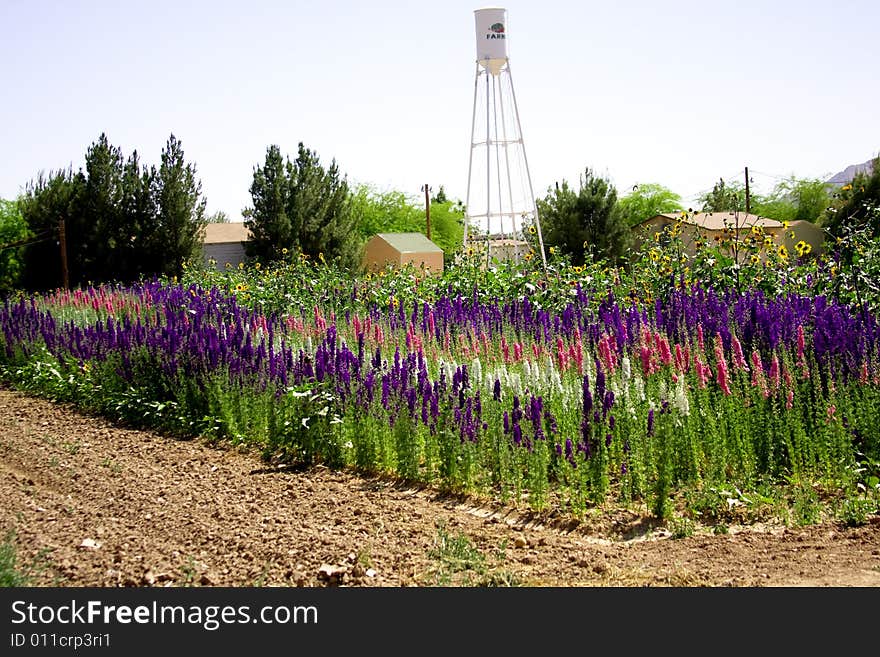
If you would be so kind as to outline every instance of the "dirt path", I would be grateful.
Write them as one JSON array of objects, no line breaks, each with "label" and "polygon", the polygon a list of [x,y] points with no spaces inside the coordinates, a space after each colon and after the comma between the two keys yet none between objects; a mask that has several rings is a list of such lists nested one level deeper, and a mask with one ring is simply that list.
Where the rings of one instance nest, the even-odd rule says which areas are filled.
[{"label": "dirt path", "polygon": [[[566,527],[537,520],[514,508],[491,508],[378,479],[367,479],[319,468],[307,471],[269,469],[254,455],[206,446],[198,441],[177,441],[148,432],[123,429],[56,404],[0,389],[0,531],[14,530],[19,562],[38,566],[34,584],[68,586],[260,585],[317,586],[332,584],[372,586],[513,584],[539,586],[880,586],[880,518],[874,516],[866,526],[850,529],[835,524],[797,528],[731,528],[727,535],[702,534],[673,540],[666,530],[648,530],[632,512],[614,512],[592,526]],[[624,529],[635,538],[622,539]]]}]

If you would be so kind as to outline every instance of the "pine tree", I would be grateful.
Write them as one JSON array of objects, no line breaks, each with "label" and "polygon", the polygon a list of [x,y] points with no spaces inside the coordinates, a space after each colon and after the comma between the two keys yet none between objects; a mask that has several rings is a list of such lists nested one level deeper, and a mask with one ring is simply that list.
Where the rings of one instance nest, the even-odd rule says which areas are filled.
[{"label": "pine tree", "polygon": [[629,232],[617,203],[617,192],[613,185],[604,178],[596,177],[588,167],[580,180],[580,188],[576,193],[565,180],[553,189],[549,189],[546,197],[537,201],[545,246],[553,247],[570,256],[573,264],[581,265],[588,260],[606,259],[619,265],[629,244]]},{"label": "pine tree", "polygon": [[127,218],[122,211],[123,185],[123,157],[120,149],[111,145],[103,132],[97,141],[90,146],[85,156],[85,181],[74,212],[66,226],[68,242],[68,261],[73,263],[72,270],[76,272],[76,278],[81,281],[102,282],[127,279],[127,272],[123,271],[130,255],[125,248],[129,246]]},{"label": "pine tree", "polygon": [[349,268],[357,267],[361,244],[357,234],[357,224],[351,209],[351,197],[347,181],[339,172],[335,159],[326,170],[315,153],[299,143],[296,161],[282,161],[280,148],[275,145],[268,147],[265,166],[255,168],[251,191],[254,207],[245,209],[244,214],[252,236],[245,246],[249,256],[268,261],[279,259],[284,249],[300,251],[310,257],[334,260],[340,267]]},{"label": "pine tree", "polygon": [[[74,217],[85,182],[85,176],[80,172],[75,174],[69,169],[52,171],[48,175],[41,173],[26,185],[25,192],[19,200],[19,208],[33,241],[21,250],[23,266],[22,285],[26,290],[50,290],[59,287],[62,281],[58,226],[63,219],[66,224],[75,225]],[[77,284],[80,269],[78,251],[72,251],[68,243],[68,268],[72,285]],[[75,239],[73,243],[79,247],[80,243]]]},{"label": "pine tree", "polygon": [[245,247],[248,257],[269,261],[281,258],[283,249],[290,251],[295,248],[295,240],[287,210],[289,191],[289,182],[284,160],[277,145],[268,146],[264,167],[255,167],[250,192],[254,207],[244,209],[245,224],[251,233]]},{"label": "pine tree", "polygon": [[154,252],[156,263],[155,272],[168,275],[177,275],[181,273],[184,262],[197,255],[201,246],[206,221],[205,214],[206,201],[201,196],[201,183],[197,180],[195,165],[185,163],[183,150],[180,142],[172,133],[161,155],[161,162],[156,177],[156,186],[157,232],[160,243],[153,246],[161,248],[161,253]]},{"label": "pine tree", "polygon": [[121,213],[125,216],[129,234],[126,248],[128,263],[125,273],[125,280],[134,280],[156,272],[156,257],[162,257],[162,241],[157,229],[157,215],[156,172],[155,167],[142,167],[137,151],[133,151],[125,165],[122,178],[122,188]]}]

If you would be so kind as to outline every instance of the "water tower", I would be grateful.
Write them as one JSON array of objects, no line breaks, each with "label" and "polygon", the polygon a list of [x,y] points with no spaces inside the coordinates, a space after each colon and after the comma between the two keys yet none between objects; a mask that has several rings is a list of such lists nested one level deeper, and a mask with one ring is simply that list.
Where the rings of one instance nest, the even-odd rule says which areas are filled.
[{"label": "water tower", "polygon": [[464,235],[465,250],[482,242],[486,250],[487,262],[493,257],[518,260],[524,254],[524,232],[529,226],[536,237],[542,262],[546,270],[543,240],[524,145],[508,55],[507,11],[503,8],[483,8],[475,11],[477,53]]}]

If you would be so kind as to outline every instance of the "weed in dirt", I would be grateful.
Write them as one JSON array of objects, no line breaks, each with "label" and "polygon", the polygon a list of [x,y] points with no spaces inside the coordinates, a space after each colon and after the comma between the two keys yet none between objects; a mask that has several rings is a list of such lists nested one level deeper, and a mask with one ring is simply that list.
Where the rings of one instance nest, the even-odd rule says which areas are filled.
[{"label": "weed in dirt", "polygon": [[22,587],[34,585],[34,579],[46,566],[48,550],[42,550],[30,564],[20,564],[15,543],[15,530],[9,530],[0,544],[0,587]]},{"label": "weed in dirt", "polygon": [[183,577],[180,585],[184,587],[190,587],[195,586],[195,582],[197,574],[197,570],[194,557],[188,555],[186,562],[181,568],[181,570]]},{"label": "weed in dirt", "polygon": [[439,526],[434,548],[427,555],[438,561],[438,568],[435,574],[435,583],[440,586],[447,586],[452,584],[457,575],[463,574],[467,584],[471,584],[473,579],[472,574],[482,576],[486,574],[486,564],[485,555],[476,547],[472,543],[468,536],[460,532],[454,535],[446,531],[445,527]]},{"label": "weed in dirt", "polygon": [[107,468],[115,474],[119,474],[122,470],[122,466],[118,463],[109,457],[107,457],[102,461],[101,465]]},{"label": "weed in dirt", "polygon": [[670,526],[673,538],[677,539],[691,537],[694,533],[694,523],[688,518],[681,517],[672,519]]},{"label": "weed in dirt", "polygon": [[462,533],[450,534],[444,527],[440,525],[434,548],[427,554],[438,561],[438,567],[433,573],[435,586],[507,587],[517,587],[526,585],[521,577],[511,570],[504,568],[495,568],[494,564],[505,561],[506,556],[507,540],[503,541],[500,547],[495,550],[492,564],[488,563],[486,555],[474,545],[469,537]]},{"label": "weed in dirt", "polygon": [[850,527],[860,527],[867,524],[869,514],[876,509],[876,504],[870,500],[852,497],[845,499],[842,503],[838,512],[838,516],[845,526]]},{"label": "weed in dirt", "polygon": [[266,586],[266,582],[268,574],[269,568],[267,565],[264,565],[261,572],[253,581],[249,586],[256,588],[261,588]]},{"label": "weed in dirt", "polygon": [[356,561],[359,565],[365,569],[372,568],[374,565],[370,554],[367,550],[363,548],[359,548],[357,552]]}]

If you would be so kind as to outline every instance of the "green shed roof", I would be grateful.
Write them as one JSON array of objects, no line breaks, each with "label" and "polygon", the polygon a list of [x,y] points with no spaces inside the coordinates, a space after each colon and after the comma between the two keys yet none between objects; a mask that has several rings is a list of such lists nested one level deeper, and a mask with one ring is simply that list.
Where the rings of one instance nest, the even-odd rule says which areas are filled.
[{"label": "green shed roof", "polygon": [[376,235],[385,241],[400,253],[411,253],[442,252],[442,249],[429,239],[423,233],[381,233]]}]

